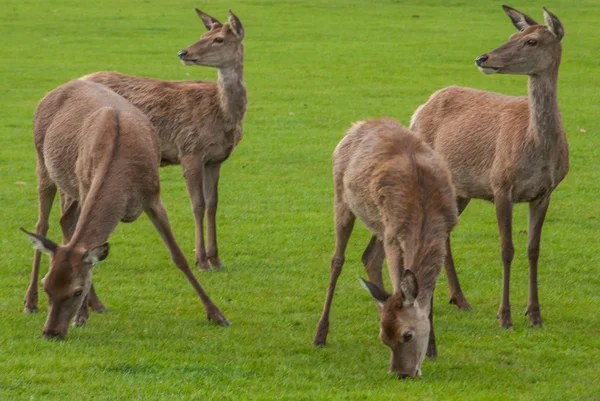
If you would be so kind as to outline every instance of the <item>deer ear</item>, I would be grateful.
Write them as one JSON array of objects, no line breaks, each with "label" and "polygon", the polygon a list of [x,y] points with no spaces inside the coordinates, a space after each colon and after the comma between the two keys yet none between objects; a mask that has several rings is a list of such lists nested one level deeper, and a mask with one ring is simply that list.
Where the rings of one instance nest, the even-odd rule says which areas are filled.
[{"label": "deer ear", "polygon": [[560,21],[554,14],[549,11],[543,6],[545,23],[552,34],[560,41],[564,36],[565,32],[563,27]]},{"label": "deer ear", "polygon": [[103,260],[108,256],[109,250],[109,243],[104,243],[104,244],[86,251],[83,257],[85,263],[93,265]]},{"label": "deer ear", "polygon": [[34,248],[47,254],[51,256],[53,255],[55,251],[58,247],[58,245],[52,241],[41,235],[32,233],[27,231],[21,227],[20,229],[27,235],[33,244]]},{"label": "deer ear", "polygon": [[363,285],[375,300],[380,307],[382,307],[390,296],[390,294],[385,291],[378,286],[360,277],[359,278]]},{"label": "deer ear", "polygon": [[537,22],[527,15],[509,6],[503,5],[502,7],[511,20],[514,26],[520,31],[521,31],[529,27],[534,25],[538,25]]},{"label": "deer ear", "polygon": [[413,305],[417,297],[419,291],[417,279],[413,272],[410,270],[405,270],[403,277],[400,284],[401,290],[403,297],[403,306],[409,306]]},{"label": "deer ear", "polygon": [[221,27],[222,25],[218,20],[211,16],[203,12],[197,8],[194,9],[203,22],[207,30],[212,30],[212,29]]},{"label": "deer ear", "polygon": [[230,10],[229,11],[229,17],[228,21],[230,26],[231,26],[232,30],[240,40],[244,38],[245,34],[245,31],[243,26],[238,17]]}]

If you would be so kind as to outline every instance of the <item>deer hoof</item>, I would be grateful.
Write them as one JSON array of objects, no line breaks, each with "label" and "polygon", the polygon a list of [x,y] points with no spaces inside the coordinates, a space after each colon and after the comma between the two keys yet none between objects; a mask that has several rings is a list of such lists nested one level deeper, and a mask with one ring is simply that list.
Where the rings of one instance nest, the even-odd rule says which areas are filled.
[{"label": "deer hoof", "polygon": [[323,336],[317,335],[314,340],[313,342],[313,346],[317,347],[321,347],[326,345],[326,340],[325,336]]},{"label": "deer hoof", "polygon": [[326,344],[326,340],[328,332],[328,328],[324,329],[326,330],[318,330],[316,334],[313,342],[313,346],[318,347],[325,346]]},{"label": "deer hoof", "polygon": [[228,327],[231,325],[224,315],[220,310],[218,310],[214,312],[207,313],[207,316],[208,320],[213,322],[217,324],[222,327]]},{"label": "deer hoof", "polygon": [[529,317],[530,328],[531,327],[541,327],[542,325],[542,319],[539,307],[535,308],[529,308],[529,306],[526,310],[525,315]]},{"label": "deer hoof", "polygon": [[102,303],[89,302],[88,305],[92,310],[93,311],[97,313],[103,313],[108,312],[108,311]]},{"label": "deer hoof", "polygon": [[25,313],[30,314],[37,313],[38,310],[37,307],[28,307],[26,306],[23,311]]},{"label": "deer hoof", "polygon": [[508,329],[512,329],[513,325],[512,324],[511,313],[510,309],[504,309],[500,308],[497,317],[499,320],[499,324],[501,328]]},{"label": "deer hoof", "polygon": [[207,260],[203,261],[196,261],[196,265],[200,271],[211,271],[212,269],[210,265]]},{"label": "deer hoof", "polygon": [[75,320],[73,323],[73,327],[83,327],[86,325],[87,321],[87,319],[85,318],[77,318],[79,319],[75,319]]},{"label": "deer hoof", "polygon": [[454,296],[449,299],[449,304],[452,304],[457,306],[460,310],[465,311],[472,311],[473,309],[468,302],[464,296],[460,295],[461,296]]},{"label": "deer hoof", "polygon": [[212,267],[212,268],[219,269],[224,269],[225,267],[221,261],[217,258],[209,258],[209,261]]}]

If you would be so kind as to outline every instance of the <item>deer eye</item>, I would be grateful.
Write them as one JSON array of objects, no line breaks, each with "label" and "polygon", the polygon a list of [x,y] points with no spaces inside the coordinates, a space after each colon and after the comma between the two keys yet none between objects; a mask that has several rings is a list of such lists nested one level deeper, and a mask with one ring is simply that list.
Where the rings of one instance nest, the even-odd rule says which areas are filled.
[{"label": "deer eye", "polygon": [[78,297],[82,295],[82,290],[78,290],[74,292],[73,296],[74,298]]},{"label": "deer eye", "polygon": [[221,37],[218,37],[214,39],[213,42],[218,43],[223,43],[224,41],[225,40]]},{"label": "deer eye", "polygon": [[413,336],[412,332],[408,331],[403,334],[403,339],[405,343],[411,340]]},{"label": "deer eye", "polygon": [[527,44],[533,46],[535,46],[538,42],[538,41],[534,39],[531,39],[527,41]]}]

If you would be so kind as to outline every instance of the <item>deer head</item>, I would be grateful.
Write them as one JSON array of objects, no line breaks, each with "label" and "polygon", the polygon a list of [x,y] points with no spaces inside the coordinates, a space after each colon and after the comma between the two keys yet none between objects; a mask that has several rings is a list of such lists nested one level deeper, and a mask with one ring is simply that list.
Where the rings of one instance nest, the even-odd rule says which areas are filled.
[{"label": "deer head", "polygon": [[480,71],[486,74],[498,73],[535,75],[553,68],[557,69],[560,62],[561,52],[561,41],[564,36],[564,28],[556,16],[544,8],[544,17],[546,25],[540,25],[527,15],[503,4],[504,10],[519,32],[512,35],[507,43],[495,49],[476,58],[476,63]]},{"label": "deer head", "polygon": [[91,287],[92,267],[98,262],[107,258],[109,247],[108,243],[89,249],[83,249],[79,247],[72,247],[59,245],[41,235],[31,233],[21,229],[30,239],[36,249],[48,254],[51,258],[50,268],[47,274],[42,280],[44,290],[48,296],[49,302],[48,316],[43,329],[43,338],[51,338],[64,339],[68,332],[70,322],[82,304]]},{"label": "deer head", "polygon": [[178,53],[179,57],[185,65],[200,65],[221,68],[230,66],[239,60],[241,54],[243,54],[243,47],[242,43],[245,33],[244,29],[239,19],[229,9],[229,18],[227,23],[223,24],[211,16],[195,8],[197,13],[203,22],[208,32],[201,36],[199,40]]},{"label": "deer head", "polygon": [[390,365],[390,371],[402,378],[421,376],[421,365],[425,357],[429,339],[430,327],[428,312],[420,307],[416,300],[419,290],[416,276],[409,270],[405,270],[401,282],[401,291],[394,294],[389,294],[371,282],[361,279],[366,288],[377,303],[380,314],[380,339],[391,350]]}]

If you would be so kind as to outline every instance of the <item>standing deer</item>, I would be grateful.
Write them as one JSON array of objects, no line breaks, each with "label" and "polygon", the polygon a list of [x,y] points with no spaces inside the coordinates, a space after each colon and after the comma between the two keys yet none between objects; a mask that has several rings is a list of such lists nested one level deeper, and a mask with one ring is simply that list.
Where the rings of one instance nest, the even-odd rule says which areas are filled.
[{"label": "standing deer", "polygon": [[[329,314],[336,284],[345,259],[345,250],[357,216],[373,235],[362,257],[370,282],[362,280],[377,303],[380,314],[380,339],[391,349],[390,370],[402,378],[419,376],[424,355],[436,356],[432,316],[432,306],[435,283],[444,259],[446,238],[457,222],[457,212],[450,174],[443,161],[430,147],[393,119],[383,119],[360,122],[352,127],[333,152],[333,162],[336,245],[331,264],[331,276],[322,315],[317,327],[314,345],[325,345],[329,325]],[[381,271],[384,257],[387,261],[393,290],[391,295],[384,291]]]},{"label": "standing deer", "polygon": [[[109,248],[106,241],[119,222],[134,222],[144,210],[170,250],[171,257],[195,289],[204,305],[209,319],[221,325],[228,325],[226,318],[200,286],[175,240],[161,199],[159,178],[160,150],[155,130],[146,116],[123,98],[100,84],[81,80],[74,80],[57,88],[44,97],[38,106],[34,120],[34,135],[37,154],[37,167],[40,214],[36,234],[25,231],[37,249],[35,258],[39,260],[39,250],[51,256],[50,270],[41,282],[49,299],[49,310],[43,333],[46,338],[66,338],[70,321],[75,315],[75,325],[84,325],[87,319],[87,305],[84,300],[91,288],[92,266],[107,257]],[[48,219],[57,187],[66,199],[75,200],[79,207],[65,207],[61,221],[67,243],[59,245],[46,238]],[[70,221],[77,221],[74,225],[66,224]]]},{"label": "standing deer", "polygon": [[[473,197],[494,202],[501,243],[503,268],[503,291],[498,315],[500,327],[511,328],[512,324],[509,296],[510,269],[514,254],[512,238],[512,220],[513,204],[520,202],[529,202],[528,246],[529,274],[529,298],[526,312],[531,326],[542,326],[542,320],[538,298],[537,271],[542,226],[549,204],[552,192],[565,177],[569,168],[568,145],[561,119],[557,98],[557,84],[564,32],[563,26],[556,16],[544,8],[545,25],[539,25],[530,17],[508,6],[502,6],[519,32],[511,36],[507,43],[477,58],[475,63],[483,73],[528,74],[528,97],[516,97],[466,88],[452,86],[434,93],[427,102],[416,110],[411,121],[411,128],[445,158],[451,172],[457,195],[458,213],[462,212]],[[459,287],[453,287],[453,282],[458,284],[448,239],[446,258],[446,268],[448,272],[451,298],[466,301]]]},{"label": "standing deer", "polygon": [[[244,29],[238,18],[230,10],[229,23],[222,24],[214,18],[196,9],[208,31],[198,41],[177,54],[186,65],[199,65],[216,67],[218,71],[218,82],[194,81],[167,81],[127,75],[116,72],[97,72],[81,78],[103,84],[122,96],[146,114],[156,129],[161,142],[161,166],[176,164],[181,164],[192,206],[196,230],[196,265],[202,270],[210,270],[210,266],[223,267],[218,255],[216,232],[216,217],[218,197],[218,183],[221,163],[225,161],[242,138],[243,130],[242,123],[247,107],[246,90],[243,81],[243,47]],[[39,259],[33,262],[31,282],[25,298],[25,311],[35,311],[37,306],[37,282],[39,267]],[[90,298],[93,308],[102,310],[103,306],[91,288]],[[204,236],[204,216],[206,212],[208,253],[205,249]]]},{"label": "standing deer", "polygon": [[[218,252],[216,233],[217,191],[221,164],[225,161],[242,138],[243,132],[242,122],[247,109],[247,97],[243,79],[244,38],[245,32],[240,20],[230,11],[228,23],[222,24],[214,18],[196,9],[208,31],[198,41],[177,54],[184,64],[214,67],[218,69],[218,82],[192,81],[167,81],[126,75],[115,72],[97,72],[82,78],[103,84],[122,96],[145,113],[156,128],[161,141],[162,165],[181,164],[191,200],[196,226],[196,263],[200,269],[209,271],[211,267],[222,267]],[[203,221],[205,213],[207,218],[207,250],[205,250]]]}]

